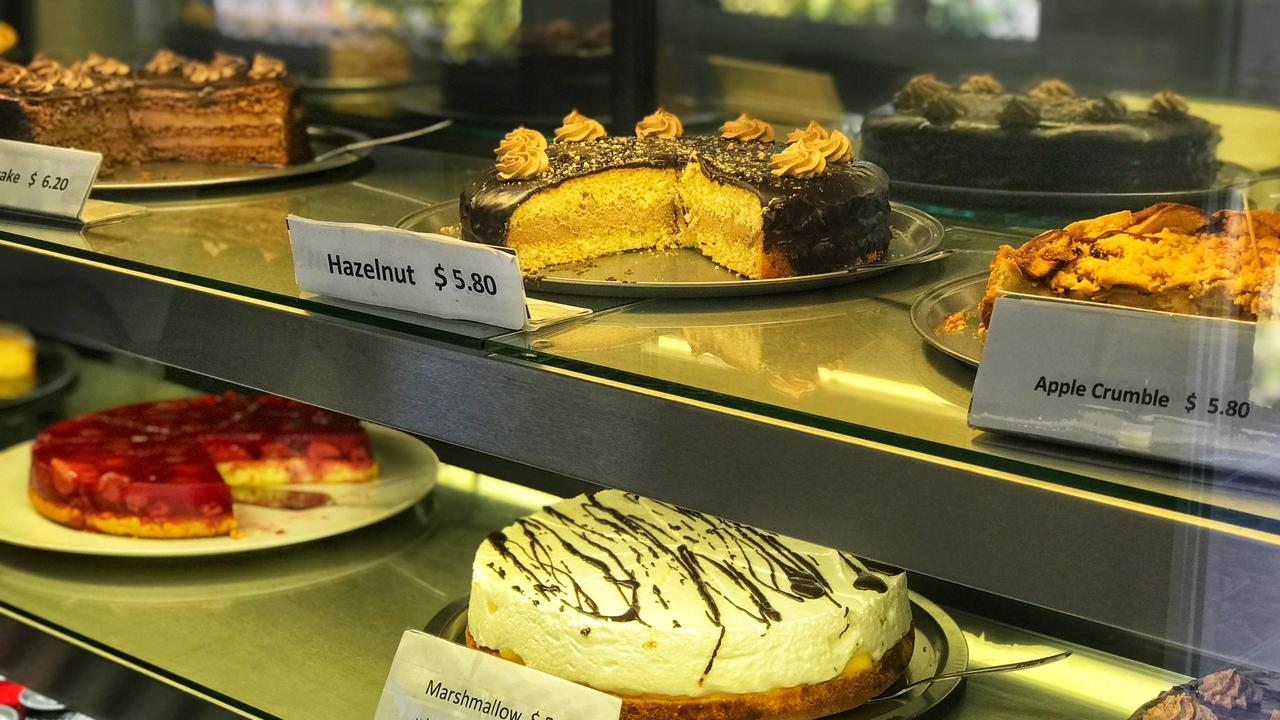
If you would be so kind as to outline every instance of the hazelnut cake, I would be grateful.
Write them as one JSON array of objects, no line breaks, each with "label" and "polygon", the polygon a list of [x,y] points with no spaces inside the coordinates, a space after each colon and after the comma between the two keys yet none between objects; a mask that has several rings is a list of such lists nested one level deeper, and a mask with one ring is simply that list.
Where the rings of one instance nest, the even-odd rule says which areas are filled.
[{"label": "hazelnut cake", "polygon": [[515,248],[522,271],[530,275],[548,267],[627,251],[689,247],[748,279],[774,278],[834,271],[882,260],[890,242],[888,178],[878,166],[856,159],[848,137],[814,123],[790,133],[787,144],[774,142],[774,129],[766,122],[743,115],[722,125],[719,137],[685,137],[680,119],[662,109],[637,123],[635,136],[607,136],[601,124],[575,111],[566,116],[550,145],[539,132],[518,127],[498,145],[496,166],[466,188],[459,199],[463,239]]}]

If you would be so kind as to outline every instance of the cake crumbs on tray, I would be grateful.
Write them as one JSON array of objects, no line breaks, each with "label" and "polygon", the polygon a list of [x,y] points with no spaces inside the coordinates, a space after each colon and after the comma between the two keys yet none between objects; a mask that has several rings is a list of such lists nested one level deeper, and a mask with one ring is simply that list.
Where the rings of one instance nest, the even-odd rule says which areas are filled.
[{"label": "cake crumbs on tray", "polygon": [[965,311],[959,311],[946,315],[937,328],[938,333],[952,334],[964,332],[968,326],[967,317]]}]

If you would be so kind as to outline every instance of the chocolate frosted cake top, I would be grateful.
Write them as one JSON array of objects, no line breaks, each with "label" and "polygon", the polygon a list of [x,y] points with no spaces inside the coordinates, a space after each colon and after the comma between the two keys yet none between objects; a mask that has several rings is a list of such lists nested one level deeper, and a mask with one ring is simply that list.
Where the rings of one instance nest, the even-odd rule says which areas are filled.
[{"label": "chocolate frosted cake top", "polygon": [[70,94],[98,93],[128,88],[138,81],[157,83],[174,83],[193,87],[224,84],[263,81],[279,81],[287,79],[286,65],[278,59],[258,53],[250,60],[240,56],[218,52],[207,62],[201,62],[162,48],[141,69],[135,70],[122,60],[95,53],[68,65],[38,53],[27,65],[0,60],[0,96],[36,99],[61,97]]},{"label": "chocolate frosted cake top", "polygon": [[1129,720],[1280,720],[1280,674],[1255,670],[1242,670],[1234,667],[1222,670],[1173,688],[1139,708]]},{"label": "chocolate frosted cake top", "polygon": [[1031,127],[1070,124],[1147,124],[1170,123],[1192,119],[1203,122],[1190,114],[1186,101],[1171,90],[1152,95],[1145,110],[1130,110],[1117,100],[1108,96],[1093,98],[1080,95],[1069,83],[1055,78],[1041,80],[1019,93],[1007,93],[1004,85],[991,75],[979,74],[962,78],[954,87],[931,74],[912,77],[894,96],[894,110],[897,115],[924,118],[933,124],[943,125],[952,123],[998,125],[1006,127]]}]

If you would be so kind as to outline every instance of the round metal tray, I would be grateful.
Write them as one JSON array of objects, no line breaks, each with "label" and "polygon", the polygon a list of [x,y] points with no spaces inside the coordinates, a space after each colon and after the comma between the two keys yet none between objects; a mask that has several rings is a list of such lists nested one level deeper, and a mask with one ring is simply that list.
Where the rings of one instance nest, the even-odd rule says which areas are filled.
[{"label": "round metal tray", "polygon": [[[695,250],[683,248],[673,250],[628,252],[546,269],[525,279],[527,289],[546,292],[617,297],[728,297],[793,292],[857,282],[897,268],[942,257],[939,251],[944,235],[943,225],[929,214],[907,205],[891,203],[890,223],[892,235],[887,258],[881,262],[840,271],[775,279],[747,279],[715,264]],[[398,222],[398,227],[419,232],[451,234],[443,230],[460,225],[456,202],[411,213]]]},{"label": "round metal tray", "polygon": [[[114,192],[155,191],[226,186],[296,177],[322,172],[350,165],[366,157],[371,150],[366,148],[343,153],[320,162],[311,161],[284,166],[266,165],[230,165],[196,162],[160,161],[119,168],[107,177],[98,177],[93,186],[93,191]],[[348,144],[369,139],[367,135],[351,129],[327,126],[308,126],[307,132],[313,154],[317,155]]]},{"label": "round metal tray", "polygon": [[[979,364],[984,346],[978,335],[980,303],[985,292],[989,273],[983,272],[944,283],[929,290],[918,297],[910,309],[911,322],[917,333],[930,345],[944,353],[975,367]],[[940,329],[945,317],[958,312],[964,313],[967,328],[958,332],[945,332]]]},{"label": "round metal tray", "polygon": [[1136,209],[1161,202],[1170,202],[1197,205],[1209,205],[1218,204],[1233,192],[1242,191],[1245,184],[1258,177],[1258,173],[1243,166],[1232,163],[1220,163],[1218,178],[1209,188],[1155,192],[1096,193],[1078,192],[1056,192],[990,189],[941,185],[891,180],[891,189],[895,196],[961,206],[975,205],[992,206],[1008,206],[1065,209],[1111,210]]},{"label": "round metal tray", "polygon": [[68,346],[58,343],[39,340],[36,344],[36,384],[30,391],[20,396],[9,398],[0,398],[0,411],[32,406],[55,397],[69,389],[76,377],[76,355]]},{"label": "round metal tray", "polygon": [[[892,693],[906,684],[937,675],[965,670],[968,664],[968,647],[962,632],[952,617],[931,601],[913,592],[910,594],[915,632],[915,648],[906,673],[885,693]],[[901,698],[868,704],[839,715],[842,720],[904,720],[922,715],[945,700],[961,683],[964,678],[952,678],[920,686]],[[433,617],[424,628],[425,632],[459,644],[465,644],[468,598],[464,597],[448,605]]]}]

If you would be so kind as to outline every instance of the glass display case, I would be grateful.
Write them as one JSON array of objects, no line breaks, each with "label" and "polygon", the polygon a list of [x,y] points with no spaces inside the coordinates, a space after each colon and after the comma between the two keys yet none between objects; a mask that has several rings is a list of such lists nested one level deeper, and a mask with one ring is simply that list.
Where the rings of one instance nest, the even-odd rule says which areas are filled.
[{"label": "glass display case", "polygon": [[[97,720],[131,717],[345,718],[374,716],[403,632],[417,629],[466,644],[466,599],[486,570],[472,559],[505,527],[567,497],[613,489],[839,550],[859,576],[906,577],[916,649],[935,653],[930,671],[978,669],[1072,651],[1044,667],[931,684],[838,717],[1149,719],[1153,700],[1236,719],[1280,711],[1280,479],[1274,298],[1280,238],[1280,69],[1273,53],[1280,9],[1254,0],[1106,3],[1057,0],[894,0],[521,3],[507,0],[0,2],[0,318],[35,335],[0,327],[0,363],[32,349],[36,372],[0,408],[0,673]],[[515,330],[317,293],[299,282],[289,216],[514,246],[530,301],[573,306],[576,315]],[[184,442],[239,523],[225,538],[143,539],[59,527],[41,500],[86,469],[41,471],[100,441],[66,419],[164,399],[164,426],[108,413],[84,424],[123,437],[106,458]],[[290,481],[350,459],[341,432],[365,436],[391,501],[307,484],[323,507],[282,508],[277,479],[256,495],[232,479],[236,461],[280,460]],[[30,146],[96,150],[106,158],[76,219],[41,217],[26,206]],[[241,408],[215,423],[206,405],[283,396],[315,426],[264,439]],[[446,118],[452,126],[399,143],[342,152],[344,142],[419,129]],[[117,513],[173,519],[173,506],[115,498]],[[531,268],[532,256],[570,247],[587,257]],[[1224,677],[1238,685],[1239,706],[1218,704]],[[373,234],[349,241],[351,254],[382,248]],[[589,249],[646,235],[623,254]],[[113,493],[95,467],[88,493]],[[93,112],[59,126],[56,113]]]}]

